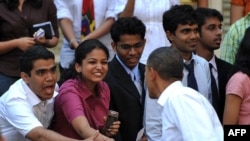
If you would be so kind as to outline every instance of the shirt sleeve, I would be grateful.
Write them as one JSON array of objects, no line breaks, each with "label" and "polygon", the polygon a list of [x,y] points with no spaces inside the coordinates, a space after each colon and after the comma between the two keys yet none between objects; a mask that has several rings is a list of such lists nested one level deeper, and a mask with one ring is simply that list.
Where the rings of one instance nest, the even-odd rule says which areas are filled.
[{"label": "shirt sleeve", "polygon": [[226,87],[226,94],[233,94],[237,95],[243,99],[244,95],[244,94],[248,94],[250,92],[246,92],[245,89],[245,88],[249,87],[249,80],[248,76],[242,73],[238,73],[240,72],[236,73],[229,79],[229,80]]},{"label": "shirt sleeve", "polygon": [[73,16],[71,12],[70,11],[70,6],[72,6],[72,3],[75,1],[73,0],[54,0],[55,5],[57,9],[57,17],[58,19],[67,18],[71,20],[72,22],[73,20]]},{"label": "shirt sleeve", "polygon": [[108,4],[106,5],[108,6],[106,11],[105,18],[106,19],[111,17],[112,18],[116,18],[117,14],[115,12],[115,6],[116,0],[107,0]]},{"label": "shirt sleeve", "polygon": [[[73,119],[74,119],[79,116],[85,115],[84,113],[84,109],[83,105],[81,101],[81,97],[77,94],[80,93],[77,88],[73,85],[62,85],[60,89],[60,94],[58,100],[55,102],[59,102],[60,105],[67,120],[71,123]],[[83,93],[82,91],[81,93]]]},{"label": "shirt sleeve", "polygon": [[5,117],[8,122],[14,127],[15,127],[17,131],[23,135],[25,137],[30,131],[36,127],[41,126],[43,126],[42,125],[38,119],[36,117],[33,112],[33,110],[29,103],[28,104],[27,100],[20,98],[16,98],[8,101],[5,105]]},{"label": "shirt sleeve", "polygon": [[118,15],[118,14],[122,12],[125,7],[125,6],[127,2],[127,0],[113,0],[115,1],[114,4],[115,2],[115,7],[114,11],[116,15],[117,17]]},{"label": "shirt sleeve", "polygon": [[[202,139],[203,141],[216,140],[212,138],[216,138],[224,134],[215,133],[218,131],[216,130],[215,130],[217,126],[222,128],[219,121],[213,108],[205,98],[199,96],[195,97],[191,95],[182,94],[171,98],[167,106],[168,108],[164,111],[164,115],[167,116],[170,121],[170,123],[173,123],[182,136],[182,139],[186,141],[198,141]],[[185,94],[185,91],[181,92]],[[217,125],[213,123],[217,123],[219,125]],[[217,117],[217,122],[216,120]]]}]

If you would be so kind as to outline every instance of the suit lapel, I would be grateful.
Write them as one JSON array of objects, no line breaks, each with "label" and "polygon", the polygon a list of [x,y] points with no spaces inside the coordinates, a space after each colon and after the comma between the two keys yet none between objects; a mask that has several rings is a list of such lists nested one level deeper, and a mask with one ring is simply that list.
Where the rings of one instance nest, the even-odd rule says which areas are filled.
[{"label": "suit lapel", "polygon": [[131,79],[130,75],[127,73],[118,60],[114,57],[114,58],[111,62],[110,68],[108,69],[112,69],[112,70],[114,77],[116,77],[120,86],[127,90],[129,94],[133,95],[134,96],[140,101],[140,96],[138,91],[136,87]]}]

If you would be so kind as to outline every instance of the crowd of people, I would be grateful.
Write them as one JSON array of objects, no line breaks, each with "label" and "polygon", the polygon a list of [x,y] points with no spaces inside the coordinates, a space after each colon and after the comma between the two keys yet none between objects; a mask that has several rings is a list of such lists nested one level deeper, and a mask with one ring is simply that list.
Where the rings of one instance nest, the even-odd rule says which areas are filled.
[{"label": "crowd of people", "polygon": [[[160,0],[156,1],[142,0],[106,0],[102,1],[92,0],[0,0],[0,7],[2,11],[0,15],[0,133],[0,141],[43,141],[138,141],[182,141],[187,140],[224,141],[223,125],[250,125],[249,97],[250,75],[250,18],[250,12],[243,12],[242,16],[232,14],[233,22],[223,40],[222,33],[224,16],[217,10],[209,7],[208,0],[197,0],[197,7],[183,4],[178,0]],[[63,38],[60,57],[59,69],[55,63],[55,55],[46,48],[57,46],[59,39],[59,28],[61,29]],[[44,29],[45,33],[41,35],[40,31],[34,31],[34,25],[43,25],[49,23],[48,29]],[[222,48],[220,56],[216,55],[215,50]],[[60,69],[60,77],[57,79],[57,70]],[[112,112],[117,113],[115,118],[111,116]],[[231,5],[238,2],[232,0]],[[232,5],[232,9],[239,8]],[[50,37],[46,34],[50,30]]]}]

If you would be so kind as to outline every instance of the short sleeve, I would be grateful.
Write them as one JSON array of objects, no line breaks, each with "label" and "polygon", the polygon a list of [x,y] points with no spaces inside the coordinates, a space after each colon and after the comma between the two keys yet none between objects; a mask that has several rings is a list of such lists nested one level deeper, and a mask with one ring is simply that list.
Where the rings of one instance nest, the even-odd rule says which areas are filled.
[{"label": "short sleeve", "polygon": [[70,11],[70,7],[73,3],[74,0],[54,0],[55,5],[57,9],[57,17],[58,19],[67,18],[71,20],[72,22],[73,20],[73,16]]},{"label": "short sleeve", "polygon": [[39,120],[36,117],[33,112],[33,110],[29,103],[28,104],[27,100],[20,98],[16,98],[9,100],[5,105],[5,117],[8,122],[20,133],[25,137],[30,131],[36,127],[41,126],[43,126]]},{"label": "short sleeve", "polygon": [[78,95],[79,92],[76,86],[70,85],[62,85],[59,92],[60,94],[56,102],[58,102],[61,107],[64,114],[67,120],[71,123],[73,119],[77,118],[76,117],[84,115],[84,109],[83,105],[81,101],[82,98]]},{"label": "short sleeve", "polygon": [[240,72],[236,73],[229,79],[229,80],[226,86],[226,94],[233,94],[237,95],[242,98],[245,96],[243,95],[249,92],[246,92],[246,88],[250,87],[249,86],[249,79],[247,75]]}]

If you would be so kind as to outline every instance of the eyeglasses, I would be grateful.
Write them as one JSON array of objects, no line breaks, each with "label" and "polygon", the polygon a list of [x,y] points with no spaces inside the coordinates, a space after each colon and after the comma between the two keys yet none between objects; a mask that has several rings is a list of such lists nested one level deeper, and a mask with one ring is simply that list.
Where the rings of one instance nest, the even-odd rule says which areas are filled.
[{"label": "eyeglasses", "polygon": [[143,49],[142,48],[144,45],[145,41],[140,41],[142,42],[139,42],[133,45],[126,44],[122,44],[118,45],[117,43],[117,47],[119,47],[124,50],[128,51],[132,49],[133,47],[136,51],[137,50]]}]

